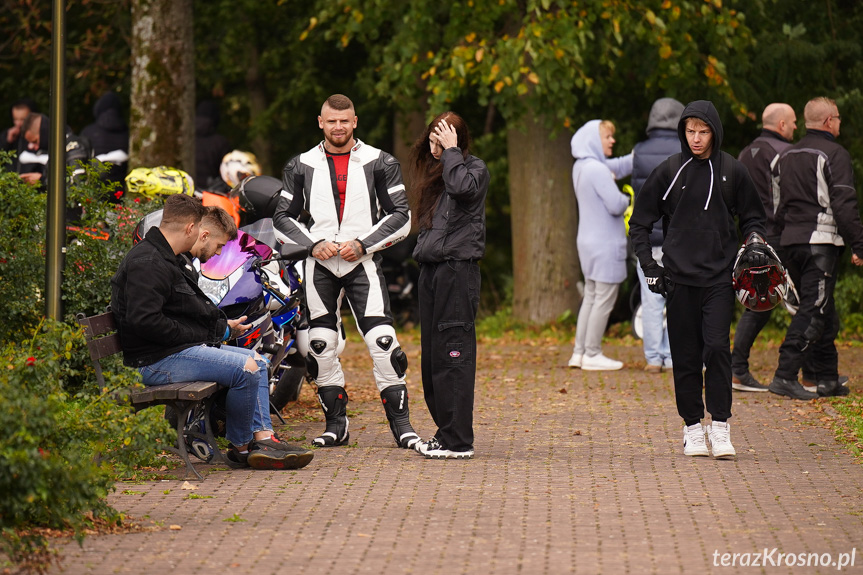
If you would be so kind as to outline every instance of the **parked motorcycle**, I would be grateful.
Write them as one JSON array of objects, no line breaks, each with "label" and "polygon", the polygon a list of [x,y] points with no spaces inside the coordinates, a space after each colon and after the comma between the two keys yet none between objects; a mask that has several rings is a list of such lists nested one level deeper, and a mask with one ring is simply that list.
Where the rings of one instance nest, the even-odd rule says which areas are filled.
[{"label": "parked motorcycle", "polygon": [[[265,218],[249,225],[238,231],[238,237],[225,245],[219,255],[215,255],[202,265],[196,260],[190,263],[198,273],[198,286],[232,320],[246,315],[250,328],[229,344],[255,350],[268,359],[272,410],[281,418],[279,412],[289,402],[298,398],[306,373],[305,362],[296,345],[296,333],[303,320],[301,280],[294,263],[306,255],[290,249],[282,254],[274,252],[275,237],[271,219]],[[158,225],[161,220],[161,209],[144,217],[135,229],[135,242],[140,241],[151,227]]]},{"label": "parked motorcycle", "polygon": [[419,308],[418,289],[419,269],[416,263],[412,258],[412,254],[417,242],[417,234],[412,234],[400,242],[381,251],[381,268],[386,281],[390,304],[394,319],[399,325],[408,326],[419,323]]}]

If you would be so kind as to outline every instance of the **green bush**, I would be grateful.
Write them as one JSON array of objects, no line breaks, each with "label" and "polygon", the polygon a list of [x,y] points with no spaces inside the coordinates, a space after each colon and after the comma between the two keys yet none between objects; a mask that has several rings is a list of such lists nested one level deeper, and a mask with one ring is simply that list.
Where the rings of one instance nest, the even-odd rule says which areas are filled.
[{"label": "green bush", "polygon": [[[13,559],[44,550],[44,540],[37,536],[20,537],[20,531],[35,527],[71,529],[80,534],[89,516],[118,521],[119,515],[106,504],[105,498],[117,478],[134,475],[137,466],[154,463],[156,442],[173,441],[169,427],[156,409],[135,415],[131,407],[117,403],[112,393],[115,389],[135,384],[138,375],[130,369],[110,373],[104,389],[97,387],[92,369],[86,362],[86,346],[82,332],[64,323],[45,320],[30,341],[5,346],[0,373],[0,493],[0,527],[4,533],[0,543]],[[65,387],[68,380],[87,381],[73,396]]]},{"label": "green bush", "polygon": [[853,268],[840,275],[836,286],[835,297],[836,308],[840,319],[840,337],[847,339],[863,339],[863,313],[861,313],[860,303],[863,299],[863,277]]},{"label": "green bush", "polygon": [[[132,232],[136,223],[145,213],[158,207],[158,203],[141,204],[130,199],[119,205],[108,202],[109,190],[99,178],[100,167],[89,167],[77,184],[67,188],[67,214],[81,214],[76,222],[67,222],[66,251],[63,276],[62,299],[66,320],[73,324],[75,314],[79,312],[90,314],[104,310],[110,300],[110,279],[132,243]],[[44,314],[45,294],[46,193],[41,189],[23,182],[17,175],[2,169],[11,162],[8,154],[0,152],[0,302],[0,342],[19,340],[31,333]]]},{"label": "green bush", "polygon": [[[158,410],[147,410],[136,416],[130,407],[114,401],[114,390],[137,384],[137,372],[124,368],[118,357],[106,360],[106,388],[98,387],[82,333],[73,318],[78,311],[90,315],[104,310],[110,301],[110,279],[131,244],[132,230],[145,211],[136,200],[117,205],[107,202],[107,189],[99,177],[99,168],[89,167],[81,180],[67,189],[67,206],[76,221],[67,223],[65,264],[62,289],[65,323],[44,319],[46,214],[46,193],[3,170],[10,156],[0,152],[0,302],[0,354],[0,493],[0,546],[18,566],[43,571],[49,548],[37,528],[72,529],[79,534],[91,516],[115,521],[120,516],[107,505],[105,498],[116,480],[134,476],[138,467],[157,463],[156,443],[174,441],[171,431]],[[154,203],[146,206],[148,212],[158,206]]]}]

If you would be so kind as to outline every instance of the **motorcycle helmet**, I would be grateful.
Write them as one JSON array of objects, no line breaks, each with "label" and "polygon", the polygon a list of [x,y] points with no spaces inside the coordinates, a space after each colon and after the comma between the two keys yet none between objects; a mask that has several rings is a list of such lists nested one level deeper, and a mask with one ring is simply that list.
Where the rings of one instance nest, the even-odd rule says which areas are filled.
[{"label": "motorcycle helmet", "polygon": [[152,228],[160,225],[162,218],[163,210],[159,209],[146,215],[139,221],[134,230],[133,235],[133,244],[137,244],[145,238],[147,232]]},{"label": "motorcycle helmet", "polygon": [[[778,256],[772,247],[759,238],[748,240],[744,246],[738,251],[733,270],[733,284],[737,299],[742,305],[754,311],[767,311],[777,306],[786,298],[787,290],[787,273]],[[766,262],[766,265],[752,265],[752,260]]]},{"label": "motorcycle helmet", "polygon": [[261,219],[273,217],[282,191],[282,184],[280,180],[269,176],[250,176],[241,180],[232,190],[229,197],[238,203],[244,225]]},{"label": "motorcycle helmet", "polygon": [[190,175],[182,170],[165,166],[160,166],[152,168],[141,167],[131,170],[125,179],[127,192],[148,197],[160,195],[166,196],[181,193],[193,195],[194,191],[194,182]]},{"label": "motorcycle helmet", "polygon": [[251,176],[257,176],[261,174],[261,169],[254,154],[238,150],[233,151],[225,155],[222,160],[219,169],[222,180],[231,188],[235,187],[245,178]]}]

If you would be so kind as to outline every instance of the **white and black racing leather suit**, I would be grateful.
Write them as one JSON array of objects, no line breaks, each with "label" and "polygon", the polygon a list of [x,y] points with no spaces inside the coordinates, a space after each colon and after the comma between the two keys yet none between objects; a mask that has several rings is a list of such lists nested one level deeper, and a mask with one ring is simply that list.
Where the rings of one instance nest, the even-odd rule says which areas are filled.
[{"label": "white and black racing leather suit", "polygon": [[283,172],[283,189],[273,220],[279,242],[305,246],[310,250],[322,240],[339,243],[357,239],[362,245],[365,253],[357,261],[348,262],[338,255],[322,261],[309,256],[305,261],[304,282],[309,319],[309,368],[319,387],[334,386],[344,387],[344,377],[336,350],[338,339],[337,324],[342,295],[346,297],[374,362],[374,374],[378,390],[403,383],[407,361],[396,339],[385,281],[381,269],[377,252],[405,238],[410,230],[410,213],[399,162],[392,156],[357,139],[350,151],[343,214],[339,219],[340,199],[335,174],[322,142],[314,148],[289,160]]}]

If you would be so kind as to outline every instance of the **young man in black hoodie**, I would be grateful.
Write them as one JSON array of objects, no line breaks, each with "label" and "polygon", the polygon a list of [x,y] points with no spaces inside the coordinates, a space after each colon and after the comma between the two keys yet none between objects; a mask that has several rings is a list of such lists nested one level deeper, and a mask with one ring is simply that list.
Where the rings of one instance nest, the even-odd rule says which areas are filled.
[{"label": "young man in black hoodie", "polygon": [[[667,295],[667,322],[674,369],[675,392],[678,412],[684,420],[684,455],[707,456],[706,430],[714,457],[734,457],[736,453],[731,443],[728,420],[731,416],[731,371],[730,328],[735,298],[732,283],[732,268],[738,248],[737,230],[734,218],[736,213],[746,241],[762,241],[766,232],[764,209],[746,168],[730,155],[721,152],[723,130],[717,111],[710,101],[693,101],[685,108],[677,128],[683,151],[662,162],[649,176],[636,200],[630,223],[632,243],[651,291]],[[662,267],[653,260],[649,237],[653,224],[661,218],[665,234]],[[706,406],[713,423],[705,428],[701,424],[705,405],[701,389],[705,390]]]}]

